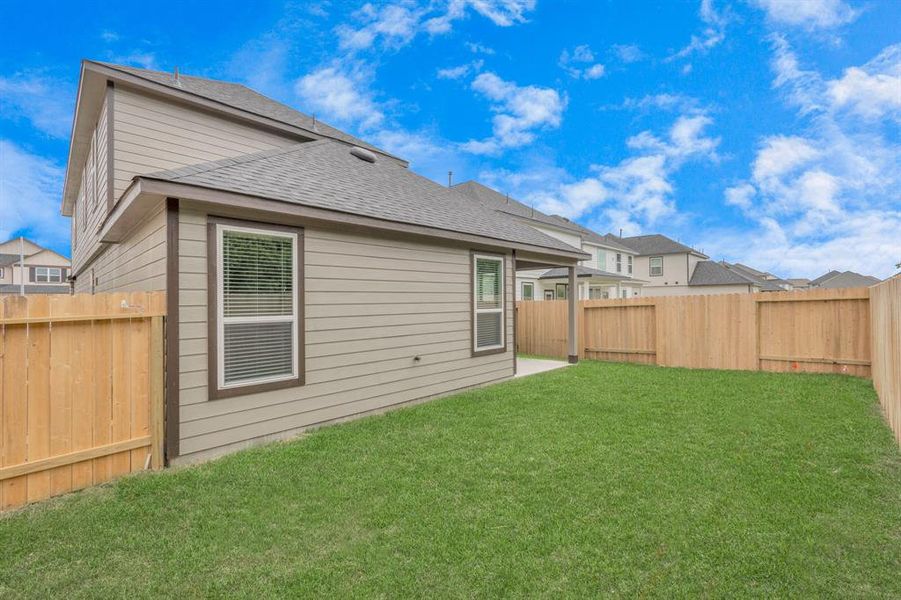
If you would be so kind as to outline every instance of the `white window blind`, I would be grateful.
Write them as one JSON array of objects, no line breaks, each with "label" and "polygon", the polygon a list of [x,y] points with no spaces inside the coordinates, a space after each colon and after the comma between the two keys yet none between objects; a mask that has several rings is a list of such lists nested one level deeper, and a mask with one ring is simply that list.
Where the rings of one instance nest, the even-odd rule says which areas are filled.
[{"label": "white window blind", "polygon": [[649,276],[663,276],[663,257],[649,257]]},{"label": "white window blind", "polygon": [[297,378],[298,309],[297,302],[297,234],[222,225],[217,225],[218,263],[218,317],[219,387],[224,388]]},{"label": "white window blind", "polygon": [[628,273],[630,276],[633,272],[633,258],[631,255],[627,257],[627,263]]},{"label": "white window blind", "polygon": [[62,281],[62,273],[61,268],[35,267],[35,282],[48,283],[57,283]]},{"label": "white window blind", "polygon": [[501,348],[504,344],[503,318],[504,308],[503,290],[504,270],[504,262],[503,257],[499,257],[480,255],[474,255],[474,299],[474,351],[480,351]]}]

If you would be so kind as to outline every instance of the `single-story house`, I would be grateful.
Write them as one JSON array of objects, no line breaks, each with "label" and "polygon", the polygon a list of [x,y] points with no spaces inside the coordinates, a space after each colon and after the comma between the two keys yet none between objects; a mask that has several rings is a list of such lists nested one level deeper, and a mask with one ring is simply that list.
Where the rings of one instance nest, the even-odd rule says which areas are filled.
[{"label": "single-story house", "polygon": [[[514,281],[516,269],[566,268],[572,282],[585,252],[479,203],[469,196],[414,174],[402,159],[238,84],[88,61],[83,62],[62,202],[62,214],[72,217],[72,266],[76,292],[167,291],[165,423],[166,459],[171,463],[199,461],[261,441],[287,437],[307,428],[510,378],[515,373]],[[569,356],[576,361],[574,318],[569,319]]]}]

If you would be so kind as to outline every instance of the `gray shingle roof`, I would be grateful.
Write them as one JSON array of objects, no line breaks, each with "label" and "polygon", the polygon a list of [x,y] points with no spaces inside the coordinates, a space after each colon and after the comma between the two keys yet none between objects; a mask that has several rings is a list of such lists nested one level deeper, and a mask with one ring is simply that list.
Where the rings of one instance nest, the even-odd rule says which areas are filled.
[{"label": "gray shingle roof", "polygon": [[697,262],[689,282],[689,286],[708,285],[716,285],[757,284],[741,274],[727,268],[716,261],[705,260]]},{"label": "gray shingle roof", "polygon": [[817,286],[827,280],[841,274],[840,272],[835,270],[831,270],[823,275],[809,282],[811,286]]},{"label": "gray shingle roof", "polygon": [[0,254],[0,267],[8,265],[19,261],[20,257],[18,254]]},{"label": "gray shingle roof", "polygon": [[[45,285],[25,284],[25,294],[69,294],[71,290],[69,285]],[[20,284],[0,284],[0,294],[20,294]]]},{"label": "gray shingle roof", "polygon": [[94,61],[103,66],[159,84],[235,108],[316,133],[321,136],[334,139],[373,150],[389,156],[393,155],[327,124],[321,121],[310,116],[265,96],[241,84],[179,74],[177,82],[173,73],[156,71],[104,62]]},{"label": "gray shingle roof", "polygon": [[[777,278],[778,279],[767,280],[763,275],[771,275],[757,270],[741,264],[731,264],[725,261],[721,261],[721,266],[741,276],[752,283],[756,285],[763,291],[783,291],[786,289],[780,286],[789,283]],[[756,275],[759,272],[760,276]]]},{"label": "gray shingle roof", "polygon": [[632,249],[642,256],[662,254],[689,253],[703,254],[696,250],[660,234],[645,235],[617,238],[619,242]]},{"label": "gray shingle roof", "polygon": [[861,287],[868,287],[881,282],[881,280],[875,277],[861,274],[851,271],[845,271],[828,278],[820,282],[816,287],[825,288],[838,288]]},{"label": "gray shingle roof", "polygon": [[393,160],[378,158],[372,163],[356,158],[346,145],[329,140],[319,140],[218,161],[140,176],[140,178],[164,180],[212,189],[222,190],[391,221],[474,235],[572,253],[580,251],[519,221],[504,216],[474,200],[467,195],[440,185],[407,169]]},{"label": "gray shingle roof", "polygon": [[[638,283],[644,283],[624,275],[612,273],[588,267],[580,266],[576,266],[576,277],[599,277],[616,280],[629,280]],[[568,268],[561,267],[548,270],[540,275],[538,279],[544,279],[563,278],[568,277]]]},{"label": "gray shingle roof", "polygon": [[602,236],[591,230],[559,215],[549,215],[520,202],[476,181],[467,181],[454,186],[454,189],[468,194],[472,197],[497,210],[569,231],[576,235],[580,235],[586,242],[598,244],[631,253],[635,251],[609,238],[612,236]]},{"label": "gray shingle roof", "polygon": [[462,183],[454,185],[453,189],[466,194],[496,210],[571,231],[576,234],[580,234],[580,228],[576,225],[559,217],[548,215],[525,204],[503,194],[476,181],[467,181]]}]

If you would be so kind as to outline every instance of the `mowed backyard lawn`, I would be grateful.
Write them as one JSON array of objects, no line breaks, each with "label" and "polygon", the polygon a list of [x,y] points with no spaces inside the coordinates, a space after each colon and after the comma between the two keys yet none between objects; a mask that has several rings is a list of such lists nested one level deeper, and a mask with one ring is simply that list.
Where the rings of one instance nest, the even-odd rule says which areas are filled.
[{"label": "mowed backyard lawn", "polygon": [[901,597],[901,455],[881,418],[870,381],[848,377],[703,371],[586,362],[572,367],[321,430],[300,439],[242,452],[205,465],[137,476],[0,517],[0,596],[243,596],[326,595],[337,597],[607,596],[708,597],[780,596]]}]

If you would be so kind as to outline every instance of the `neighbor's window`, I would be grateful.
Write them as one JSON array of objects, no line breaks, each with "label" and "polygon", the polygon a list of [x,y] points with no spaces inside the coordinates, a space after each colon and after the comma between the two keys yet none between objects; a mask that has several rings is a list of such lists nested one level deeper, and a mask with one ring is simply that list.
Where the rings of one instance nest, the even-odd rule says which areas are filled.
[{"label": "neighbor's window", "polygon": [[36,267],[34,271],[34,281],[40,283],[57,283],[62,282],[62,272],[61,268],[43,267]]},{"label": "neighbor's window", "polygon": [[658,256],[656,257],[649,257],[649,276],[663,276],[663,256]]},{"label": "neighbor's window", "polygon": [[633,258],[631,255],[627,257],[627,271],[630,276],[633,272]]},{"label": "neighbor's window", "polygon": [[597,257],[597,267],[599,270],[606,271],[607,267],[606,266],[606,255],[605,251],[599,249]]},{"label": "neighbor's window", "polygon": [[606,297],[606,293],[603,288],[597,287],[589,287],[589,299],[591,300],[602,299]]},{"label": "neighbor's window", "polygon": [[504,257],[491,255],[473,254],[473,348],[473,352],[496,351],[503,351],[504,345],[504,333],[503,329],[504,311]]},{"label": "neighbor's window", "polygon": [[567,297],[568,284],[563,283],[559,283],[555,285],[556,295],[556,299],[566,299]]},{"label": "neighbor's window", "polygon": [[622,254],[617,252],[616,257],[616,272],[621,274],[622,270]]},{"label": "neighbor's window", "polygon": [[554,300],[554,290],[549,290],[549,289],[544,291],[544,299],[547,300]]},{"label": "neighbor's window", "polygon": [[[522,282],[522,290],[521,294],[522,300],[529,300],[529,301],[534,299],[534,284],[530,282]],[[0,276],[2,276],[2,272],[0,272]]]},{"label": "neighbor's window", "polygon": [[216,225],[216,340],[218,389],[223,390],[283,382],[300,385],[299,336],[300,311],[298,289],[299,275],[298,271],[299,235],[296,231],[238,226],[220,223]]},{"label": "neighbor's window", "polygon": [[3,278],[5,273],[3,268],[0,268],[0,279],[2,279]]}]

